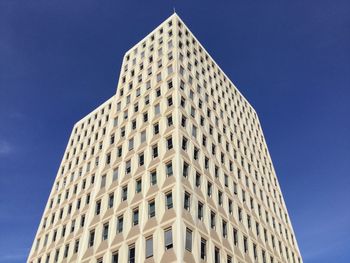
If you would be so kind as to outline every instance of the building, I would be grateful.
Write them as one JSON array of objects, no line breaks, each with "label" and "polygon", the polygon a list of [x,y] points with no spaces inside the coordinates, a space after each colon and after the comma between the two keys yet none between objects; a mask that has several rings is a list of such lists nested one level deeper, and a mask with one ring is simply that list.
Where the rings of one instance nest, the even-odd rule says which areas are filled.
[{"label": "building", "polygon": [[37,263],[52,262],[163,262],[206,262],[223,263],[240,262],[293,263],[302,262],[296,240],[256,112],[205,50],[177,15],[173,14],[140,42],[130,49],[124,57],[116,94],[91,113],[75,124],[27,261]]}]

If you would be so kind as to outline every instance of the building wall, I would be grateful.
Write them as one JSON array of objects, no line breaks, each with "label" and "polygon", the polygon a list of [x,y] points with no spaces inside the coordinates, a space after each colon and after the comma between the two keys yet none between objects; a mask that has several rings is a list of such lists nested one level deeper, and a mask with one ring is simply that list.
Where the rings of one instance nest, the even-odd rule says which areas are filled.
[{"label": "building wall", "polygon": [[[117,253],[119,262],[129,262],[131,249],[135,246],[135,262],[218,262],[223,262],[246,262],[302,262],[287,211],[271,161],[257,115],[254,110],[175,13],[125,54],[116,94],[98,108],[78,122],[74,127],[27,262],[113,262]],[[146,244],[151,237],[153,241],[152,255],[148,258]],[[165,233],[170,227],[172,231],[172,244],[166,242]],[[172,193],[173,206],[168,208],[167,196]],[[118,232],[118,220],[123,217],[123,230]],[[205,239],[205,256],[201,258],[201,245]],[[134,224],[134,215],[138,208],[138,223]],[[199,216],[199,207],[203,208],[203,215]],[[237,242],[233,237],[237,230]],[[154,201],[154,209],[150,206]]]}]

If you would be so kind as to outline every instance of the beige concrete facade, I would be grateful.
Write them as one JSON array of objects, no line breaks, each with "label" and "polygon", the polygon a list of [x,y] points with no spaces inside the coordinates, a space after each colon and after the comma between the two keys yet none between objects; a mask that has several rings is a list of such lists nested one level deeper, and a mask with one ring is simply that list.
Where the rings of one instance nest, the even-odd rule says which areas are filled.
[{"label": "beige concrete facade", "polygon": [[164,262],[205,262],[224,263],[262,262],[267,263],[302,262],[296,240],[256,112],[175,13],[125,54],[116,94],[95,110],[75,124],[27,261],[32,263],[73,262]]}]

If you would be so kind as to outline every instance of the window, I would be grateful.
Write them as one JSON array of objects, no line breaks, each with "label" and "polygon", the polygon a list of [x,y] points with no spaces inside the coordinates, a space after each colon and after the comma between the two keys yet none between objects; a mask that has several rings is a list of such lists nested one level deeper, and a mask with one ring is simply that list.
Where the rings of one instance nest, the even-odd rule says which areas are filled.
[{"label": "window", "polygon": [[139,212],[138,208],[137,208],[133,210],[133,226],[134,226],[138,225],[139,221]]},{"label": "window", "polygon": [[173,171],[172,162],[170,162],[166,164],[166,175],[168,176],[172,176],[173,175]]},{"label": "window", "polygon": [[242,210],[239,206],[238,208],[238,217],[240,222],[242,222]]},{"label": "window", "polygon": [[103,188],[105,187],[106,183],[106,175],[103,175],[101,179],[101,183],[100,187]]},{"label": "window", "polygon": [[153,200],[151,201],[150,201],[148,206],[149,214],[149,218],[151,218],[155,216],[155,201]]},{"label": "window", "polygon": [[80,221],[80,226],[83,227],[84,227],[85,223],[85,215],[82,215]]},{"label": "window", "polygon": [[198,219],[201,220],[203,219],[203,204],[200,202],[198,202]]},{"label": "window", "polygon": [[168,127],[172,126],[173,124],[173,122],[172,115],[168,115],[170,116],[167,116],[167,123]]},{"label": "window", "polygon": [[135,244],[133,244],[129,246],[129,251],[128,255],[129,253],[128,258],[128,263],[135,263]]},{"label": "window", "polygon": [[157,183],[157,175],[156,170],[155,170],[151,172],[150,177],[151,185],[156,185]]},{"label": "window", "polygon": [[247,237],[244,236],[243,241],[244,248],[244,252],[247,253],[248,251],[248,242]]},{"label": "window", "polygon": [[129,174],[131,171],[131,160],[127,160],[129,161],[126,161],[125,167],[126,171],[126,174]]},{"label": "window", "polygon": [[65,247],[64,254],[64,258],[67,258],[69,250],[69,245],[68,243]]},{"label": "window", "polygon": [[164,233],[165,249],[167,250],[172,248],[173,246],[172,234],[172,230],[173,229],[169,228],[165,230]]},{"label": "window", "polygon": [[197,126],[196,128],[193,124],[192,131],[192,136],[195,137],[196,137],[197,133]]},{"label": "window", "polygon": [[198,160],[199,156],[199,149],[196,147],[194,147],[193,154],[193,158],[194,160]]},{"label": "window", "polygon": [[92,247],[94,245],[95,231],[96,230],[91,230],[89,236],[89,247]]},{"label": "window", "polygon": [[221,191],[218,191],[218,203],[221,207],[223,203],[223,195]]},{"label": "window", "polygon": [[139,156],[139,166],[143,166],[144,164],[144,153],[140,153]]},{"label": "window", "polygon": [[212,185],[209,181],[207,184],[207,194],[210,198],[212,194]]},{"label": "window", "polygon": [[59,254],[59,249],[57,249],[55,255],[55,262],[58,262]]},{"label": "window", "polygon": [[222,221],[222,234],[225,239],[227,236],[227,222],[223,220]]},{"label": "window", "polygon": [[170,150],[174,147],[173,146],[172,137],[168,137],[170,138],[167,138],[167,149]]},{"label": "window", "polygon": [[201,238],[200,253],[200,255],[201,259],[205,260],[206,258],[206,240],[202,238]]},{"label": "window", "polygon": [[253,243],[253,251],[254,259],[257,259],[257,248],[256,244]]},{"label": "window", "polygon": [[100,214],[101,208],[101,200],[100,200],[96,202],[95,210],[95,214],[98,215]]},{"label": "window", "polygon": [[116,181],[118,178],[118,169],[114,169],[113,172],[113,181]]},{"label": "window", "polygon": [[155,135],[159,133],[159,125],[160,124],[156,123],[153,125],[154,133]]},{"label": "window", "polygon": [[183,177],[187,178],[188,177],[189,169],[189,165],[185,162],[184,161],[183,168]]},{"label": "window", "polygon": [[166,205],[167,209],[171,209],[173,207],[172,192],[170,192],[166,194]]},{"label": "window", "polygon": [[219,248],[215,247],[214,256],[214,263],[219,263],[220,261],[220,252]]},{"label": "window", "polygon": [[122,201],[128,200],[127,199],[127,186],[124,186],[122,189]]},{"label": "window", "polygon": [[199,187],[201,183],[201,176],[197,171],[196,176],[195,183],[196,187]]},{"label": "window", "polygon": [[112,263],[118,263],[118,252],[114,252],[112,256]]},{"label": "window", "polygon": [[237,229],[234,228],[233,231],[233,241],[235,246],[239,245],[238,244],[238,233]]},{"label": "window", "polygon": [[107,165],[110,164],[111,159],[111,155],[109,152],[106,156],[106,163]]},{"label": "window", "polygon": [[120,157],[122,156],[122,146],[119,146],[117,150],[117,156]]},{"label": "window", "polygon": [[168,105],[169,107],[173,105],[173,100],[171,96],[170,95],[167,99]]},{"label": "window", "polygon": [[153,146],[152,149],[152,154],[153,158],[157,158],[158,156],[158,149],[157,144]]},{"label": "window", "polygon": [[137,178],[136,185],[136,193],[140,193],[142,190],[142,180],[140,177],[138,180]]},{"label": "window", "polygon": [[212,211],[211,210],[211,215],[210,220],[211,228],[214,229],[215,229],[215,220],[216,214]]},{"label": "window", "polygon": [[190,208],[190,194],[186,192],[185,191],[184,198],[184,208],[185,210],[189,210]]},{"label": "window", "polygon": [[173,88],[173,84],[172,80],[169,80],[168,83],[168,89],[169,89]]},{"label": "window", "polygon": [[75,242],[74,249],[74,253],[77,253],[79,249],[79,240],[78,238]]},{"label": "window", "polygon": [[145,104],[148,105],[149,103],[149,95],[146,95],[145,98]]},{"label": "window", "polygon": [[141,143],[145,142],[146,140],[146,131],[142,131],[141,134]]},{"label": "window", "polygon": [[155,115],[159,115],[160,113],[160,106],[158,103],[157,106],[156,104],[154,108],[155,110]]},{"label": "window", "polygon": [[145,255],[146,253],[146,258],[152,257],[153,255],[153,237],[151,236],[147,238],[146,239],[146,250]]},{"label": "window", "polygon": [[108,236],[109,224],[107,223],[103,225],[102,238],[102,240],[107,240],[108,238]]},{"label": "window", "polygon": [[133,138],[129,140],[129,146],[128,147],[129,151],[133,150],[134,146],[134,139]]},{"label": "window", "polygon": [[108,205],[109,208],[112,208],[113,207],[114,199],[114,193],[110,193],[112,194],[109,194]]},{"label": "window", "polygon": [[191,253],[192,249],[192,231],[188,228],[186,228],[186,237],[185,246],[186,250],[190,251]]},{"label": "window", "polygon": [[121,233],[123,230],[123,216],[119,216],[117,220],[117,233]]},{"label": "window", "polygon": [[187,139],[184,137],[183,136],[182,143],[182,149],[186,151],[187,147]]},{"label": "window", "polygon": [[231,199],[229,199],[228,204],[228,209],[230,214],[232,215],[233,211],[233,203]]}]

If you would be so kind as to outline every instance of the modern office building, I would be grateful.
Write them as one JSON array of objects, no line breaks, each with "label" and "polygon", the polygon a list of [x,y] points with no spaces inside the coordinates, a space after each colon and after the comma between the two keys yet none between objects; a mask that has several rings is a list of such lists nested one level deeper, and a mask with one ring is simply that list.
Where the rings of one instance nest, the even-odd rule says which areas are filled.
[{"label": "modern office building", "polygon": [[297,243],[256,112],[210,56],[177,15],[173,14],[125,54],[115,95],[74,125],[72,132],[28,258],[28,262],[37,263],[70,262],[112,263],[155,262],[185,262],[242,263],[246,262],[279,263],[298,263],[302,261]]}]

